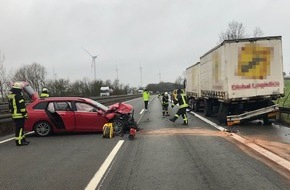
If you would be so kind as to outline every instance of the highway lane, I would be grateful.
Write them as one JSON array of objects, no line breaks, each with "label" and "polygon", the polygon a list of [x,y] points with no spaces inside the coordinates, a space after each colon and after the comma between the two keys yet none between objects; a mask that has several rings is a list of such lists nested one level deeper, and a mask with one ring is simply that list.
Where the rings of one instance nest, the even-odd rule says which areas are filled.
[{"label": "highway lane", "polygon": [[[219,131],[189,113],[189,126],[182,126],[181,118],[174,123],[169,122],[169,117],[162,118],[160,101],[154,96],[149,105],[149,111],[143,115],[139,114],[144,107],[143,102],[140,98],[129,102],[135,107],[135,116],[140,126],[145,129],[138,133],[135,140],[129,141],[127,135],[110,139],[103,139],[101,135],[92,133],[80,134],[60,134],[46,138],[30,137],[31,145],[24,147],[15,147],[13,140],[0,145],[1,156],[0,161],[0,189],[84,189],[88,184],[117,143],[121,140],[125,140],[107,172],[98,185],[98,189],[220,189],[290,189],[289,180],[263,162],[263,158],[248,150],[244,152],[246,147],[232,140],[228,133]],[[176,110],[170,110],[172,117]]]},{"label": "highway lane", "polygon": [[[290,161],[290,127],[277,121],[274,122],[270,125],[263,125],[261,120],[255,120],[248,122],[243,122],[242,124],[236,125],[229,127],[225,126],[221,126],[238,134],[238,135],[243,137],[249,141],[253,142],[273,152],[283,158]],[[206,117],[206,119],[214,123],[218,123],[216,117]],[[196,112],[194,113],[204,118],[204,114],[201,112]]]},{"label": "highway lane", "polygon": [[[189,115],[189,126],[181,126],[182,120],[180,119],[173,124],[167,118],[163,118],[161,114],[161,107],[156,97],[149,105],[149,112],[146,112],[140,123],[144,130],[139,133],[134,141],[130,141],[123,146],[114,163],[106,177],[98,187],[100,189],[290,189],[289,179],[279,173],[263,162],[264,160],[259,155],[240,144],[232,140],[229,134],[224,132],[219,131],[207,124],[191,115]],[[170,114],[172,117],[176,110],[170,110]]]},{"label": "highway lane", "polygon": [[29,146],[21,147],[16,147],[15,142],[11,141],[0,145],[0,150],[1,154],[0,159],[0,177],[0,189],[80,189],[84,189],[94,174],[99,168],[110,152],[114,147],[118,140],[117,138],[113,139],[103,139],[100,134],[90,133],[92,134],[61,134],[45,138],[34,137],[28,138],[31,142]]},{"label": "highway lane", "polygon": [[[44,138],[38,137],[31,135],[27,138],[30,142],[29,146],[20,147],[16,147],[13,138],[13,135],[5,136],[0,138],[0,189],[9,189],[13,190],[18,189],[27,189],[31,190],[48,189],[84,189],[88,184],[94,175],[99,169],[115,145],[124,138],[118,137],[111,139],[104,139],[101,134],[93,133],[78,133],[70,134],[64,133]],[[137,114],[142,110],[143,103],[140,99],[136,101],[136,119],[140,119],[141,115]],[[13,139],[7,142],[6,140],[8,139]]]}]

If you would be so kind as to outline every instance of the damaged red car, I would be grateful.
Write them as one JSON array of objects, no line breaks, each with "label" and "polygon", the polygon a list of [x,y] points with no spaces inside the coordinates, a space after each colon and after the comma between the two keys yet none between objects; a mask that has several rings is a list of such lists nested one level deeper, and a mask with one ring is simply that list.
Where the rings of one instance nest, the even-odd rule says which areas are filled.
[{"label": "damaged red car", "polygon": [[117,103],[108,107],[98,102],[88,98],[74,97],[61,97],[39,98],[37,94],[27,83],[22,90],[32,98],[32,102],[27,105],[28,118],[26,119],[24,128],[25,132],[34,131],[36,135],[44,137],[58,132],[102,132],[104,124],[109,122],[113,123],[114,134],[120,134],[131,128],[137,128],[137,124],[134,120],[134,110],[131,105],[124,103]]}]

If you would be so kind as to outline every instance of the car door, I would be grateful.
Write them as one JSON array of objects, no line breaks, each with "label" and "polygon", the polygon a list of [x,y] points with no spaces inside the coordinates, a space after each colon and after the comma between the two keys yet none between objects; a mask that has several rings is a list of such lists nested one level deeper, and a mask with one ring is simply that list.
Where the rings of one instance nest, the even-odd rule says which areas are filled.
[{"label": "car door", "polygon": [[[63,128],[67,131],[74,131],[75,129],[75,115],[73,109],[72,111],[71,102],[69,101],[53,101],[55,102],[50,102],[48,106],[48,112],[50,112],[49,116],[52,122],[56,127],[57,128],[61,129]],[[51,109],[54,109],[52,112]]]},{"label": "car door", "polygon": [[79,131],[102,131],[103,126],[106,122],[107,124],[107,120],[104,116],[104,112],[103,114],[102,111],[98,109],[94,106],[85,102],[75,102],[75,109],[76,129]]}]

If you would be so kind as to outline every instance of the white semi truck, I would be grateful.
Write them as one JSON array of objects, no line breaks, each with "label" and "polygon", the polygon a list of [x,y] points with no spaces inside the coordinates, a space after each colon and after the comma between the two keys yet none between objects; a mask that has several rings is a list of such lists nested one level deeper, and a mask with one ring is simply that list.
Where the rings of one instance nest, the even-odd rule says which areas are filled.
[{"label": "white semi truck", "polygon": [[111,89],[107,86],[105,87],[101,87],[100,90],[100,94],[101,98],[103,96],[110,96]]},{"label": "white semi truck", "polygon": [[279,107],[272,102],[284,94],[283,61],[282,52],[282,40],[281,36],[271,36],[267,37],[251,38],[244,39],[226,40],[200,57],[200,61],[186,69],[185,90],[188,96],[190,108],[196,111],[203,109],[206,116],[216,115],[220,123],[225,123],[228,125],[239,123],[243,120],[263,119],[264,124],[269,124],[269,118],[275,118],[279,111]]}]

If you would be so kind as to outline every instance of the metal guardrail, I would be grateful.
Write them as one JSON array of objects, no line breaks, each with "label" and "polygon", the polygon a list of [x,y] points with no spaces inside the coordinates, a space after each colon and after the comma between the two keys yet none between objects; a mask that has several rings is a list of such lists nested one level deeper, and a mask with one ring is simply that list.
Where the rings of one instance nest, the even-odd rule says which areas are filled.
[{"label": "metal guardrail", "polygon": [[[122,102],[136,98],[141,97],[141,95],[139,94],[136,94],[132,95],[125,95],[111,96],[95,97],[91,97],[89,98],[97,101],[107,106],[111,105],[115,103]],[[9,106],[7,102],[1,103],[0,104],[0,123],[8,122],[12,121],[11,116],[11,115],[9,112]]]},{"label": "metal guardrail", "polygon": [[135,94],[131,95],[123,95],[109,96],[95,97],[91,97],[89,98],[97,101],[107,106],[108,106],[115,103],[120,102],[126,101],[129,100],[136,98],[141,97],[141,94]]}]

